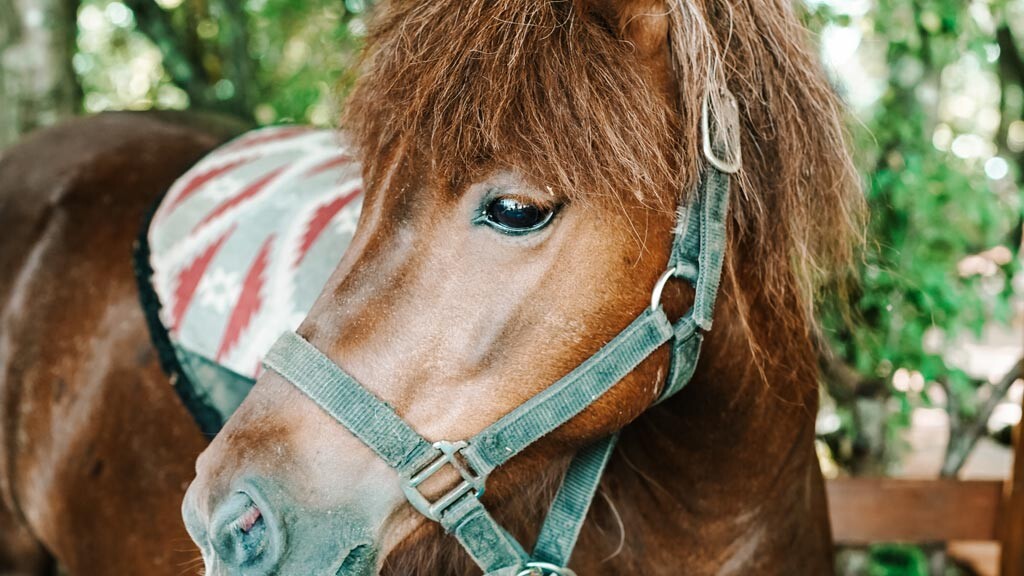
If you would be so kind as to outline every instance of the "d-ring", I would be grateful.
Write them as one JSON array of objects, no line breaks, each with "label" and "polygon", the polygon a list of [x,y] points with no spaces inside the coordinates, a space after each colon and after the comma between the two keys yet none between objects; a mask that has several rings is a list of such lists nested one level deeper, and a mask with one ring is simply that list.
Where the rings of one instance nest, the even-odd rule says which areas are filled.
[{"label": "d-ring", "polygon": [[[742,160],[737,126],[715,126],[719,128],[724,128],[725,134],[712,134],[709,105],[710,94],[703,100],[701,123],[703,151],[705,157],[715,168],[726,174],[736,174],[741,168]],[[736,101],[730,92],[726,92],[724,95],[730,108],[728,112],[732,121],[738,123],[738,113]],[[722,138],[725,144],[724,157],[717,155],[712,140],[716,138]]]},{"label": "d-ring", "polygon": [[676,272],[676,267],[671,267],[661,275],[653,288],[651,298],[651,310],[656,311],[660,303],[663,290],[668,281]]}]

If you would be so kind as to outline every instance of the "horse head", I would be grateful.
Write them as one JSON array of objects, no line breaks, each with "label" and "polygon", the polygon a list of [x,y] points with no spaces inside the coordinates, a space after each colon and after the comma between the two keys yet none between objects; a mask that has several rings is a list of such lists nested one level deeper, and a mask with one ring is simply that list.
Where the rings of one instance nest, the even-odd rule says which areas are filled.
[{"label": "horse head", "polygon": [[[713,122],[726,89],[736,92],[743,148],[751,158],[734,180],[719,309],[694,386],[702,386],[702,374],[739,370],[767,378],[781,365],[791,372],[814,364],[805,339],[810,321],[804,280],[848,255],[851,214],[857,211],[834,98],[803,45],[794,15],[774,2],[754,1],[736,7],[714,0],[577,0],[568,2],[397,2],[381,7],[369,36],[360,79],[346,108],[345,124],[363,160],[365,198],[356,236],[297,334],[389,408],[417,434],[430,442],[472,438],[584,363],[651,306],[652,292],[668,268],[679,217],[700,201],[707,109]],[[185,521],[204,554],[208,574],[280,574],[465,573],[468,557],[408,501],[408,479],[276,370],[268,370],[201,458],[184,507]],[[632,423],[660,397],[670,370],[670,346],[663,345],[641,360],[589,406],[491,472],[481,501],[519,541],[532,541],[551,494],[572,454]],[[677,322],[695,301],[688,282],[672,277],[660,297],[667,319]],[[442,497],[460,481],[457,461],[415,488],[429,501]],[[755,334],[760,322],[774,325],[770,339]],[[800,113],[818,126],[801,126]]]}]

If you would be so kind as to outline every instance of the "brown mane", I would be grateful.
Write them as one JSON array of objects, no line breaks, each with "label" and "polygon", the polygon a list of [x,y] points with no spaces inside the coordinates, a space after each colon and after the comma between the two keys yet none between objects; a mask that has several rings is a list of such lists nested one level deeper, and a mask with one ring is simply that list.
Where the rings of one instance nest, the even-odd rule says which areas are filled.
[{"label": "brown mane", "polygon": [[[398,150],[410,150],[424,157],[435,174],[453,179],[498,165],[522,169],[538,183],[556,188],[573,202],[638,202],[671,211],[695,189],[702,165],[700,119],[704,96],[723,81],[739,101],[742,124],[743,169],[733,194],[722,309],[750,349],[750,356],[765,385],[780,371],[801,375],[793,381],[814,387],[814,356],[809,337],[817,288],[827,279],[846,274],[859,243],[863,205],[858,179],[845,146],[842,105],[825,77],[803,29],[787,0],[671,1],[668,47],[677,99],[672,101],[645,64],[638,48],[616,36],[613,25],[583,12],[581,1],[463,0],[448,2],[393,2],[382,6],[367,41],[363,74],[351,97],[344,119],[364,157],[366,183],[380,182]],[[465,555],[435,539],[436,545],[422,545],[411,555],[392,560],[393,574],[417,566],[446,567],[453,574],[470,570]],[[529,502],[546,501],[529,489],[498,515],[504,524],[529,543]],[[779,391],[786,398],[802,397],[801,391]],[[559,476],[538,485],[549,490]]]},{"label": "brown mane", "polygon": [[664,185],[672,181],[681,151],[670,145],[677,133],[672,107],[634,66],[622,66],[631,59],[631,48],[589,19],[579,17],[570,2],[513,1],[507,2],[397,2],[381,10],[368,41],[363,74],[347,107],[347,124],[353,131],[367,161],[367,176],[377,177],[392,147],[411,144],[424,154],[435,171],[446,176],[476,172],[482,165],[501,164],[531,171],[527,175],[575,200],[630,195],[646,200],[665,200]]},{"label": "brown mane", "polygon": [[[742,3],[671,1],[671,55],[679,84],[677,104],[668,103],[637,57],[635,47],[619,38],[599,19],[581,16],[578,2],[523,0],[393,3],[382,6],[367,41],[363,74],[348,103],[345,121],[361,150],[369,184],[381,177],[395,149],[412,149],[424,154],[437,173],[450,178],[475,173],[485,166],[504,165],[526,170],[538,182],[558,189],[573,201],[638,201],[670,210],[696,183],[701,163],[699,121],[702,102],[710,84],[722,77],[741,104],[744,162],[738,193],[734,193],[727,283],[753,351],[762,349],[746,311],[752,301],[739,287],[757,287],[758,299],[773,303],[774,321],[804,341],[811,322],[816,288],[825,278],[848,266],[858,245],[863,204],[858,180],[845,146],[842,105],[826,79],[796,15],[787,0],[748,0]],[[770,354],[757,352],[758,362],[771,361]]]}]

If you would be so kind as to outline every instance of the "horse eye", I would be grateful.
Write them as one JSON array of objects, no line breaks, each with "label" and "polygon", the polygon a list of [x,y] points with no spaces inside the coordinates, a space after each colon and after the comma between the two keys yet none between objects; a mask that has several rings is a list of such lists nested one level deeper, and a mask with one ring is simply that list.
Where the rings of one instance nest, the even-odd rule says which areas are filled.
[{"label": "horse eye", "polygon": [[515,235],[533,232],[541,229],[550,222],[555,212],[554,208],[540,206],[509,197],[500,197],[493,200],[486,206],[483,219],[485,223],[502,232]]}]

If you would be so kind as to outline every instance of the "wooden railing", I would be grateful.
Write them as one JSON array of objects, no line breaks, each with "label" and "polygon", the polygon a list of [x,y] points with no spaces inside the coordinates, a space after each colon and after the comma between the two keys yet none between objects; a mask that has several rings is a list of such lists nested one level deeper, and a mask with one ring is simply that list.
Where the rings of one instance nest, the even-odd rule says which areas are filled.
[{"label": "wooden railing", "polygon": [[996,480],[986,481],[945,479],[923,480],[907,480],[884,478],[853,478],[830,480],[827,485],[833,536],[838,545],[860,545],[879,542],[930,543],[954,541],[998,541],[1001,545],[1001,575],[1006,576],[1024,576],[1024,438],[1019,424],[1016,431],[1012,477],[1007,481]]}]

